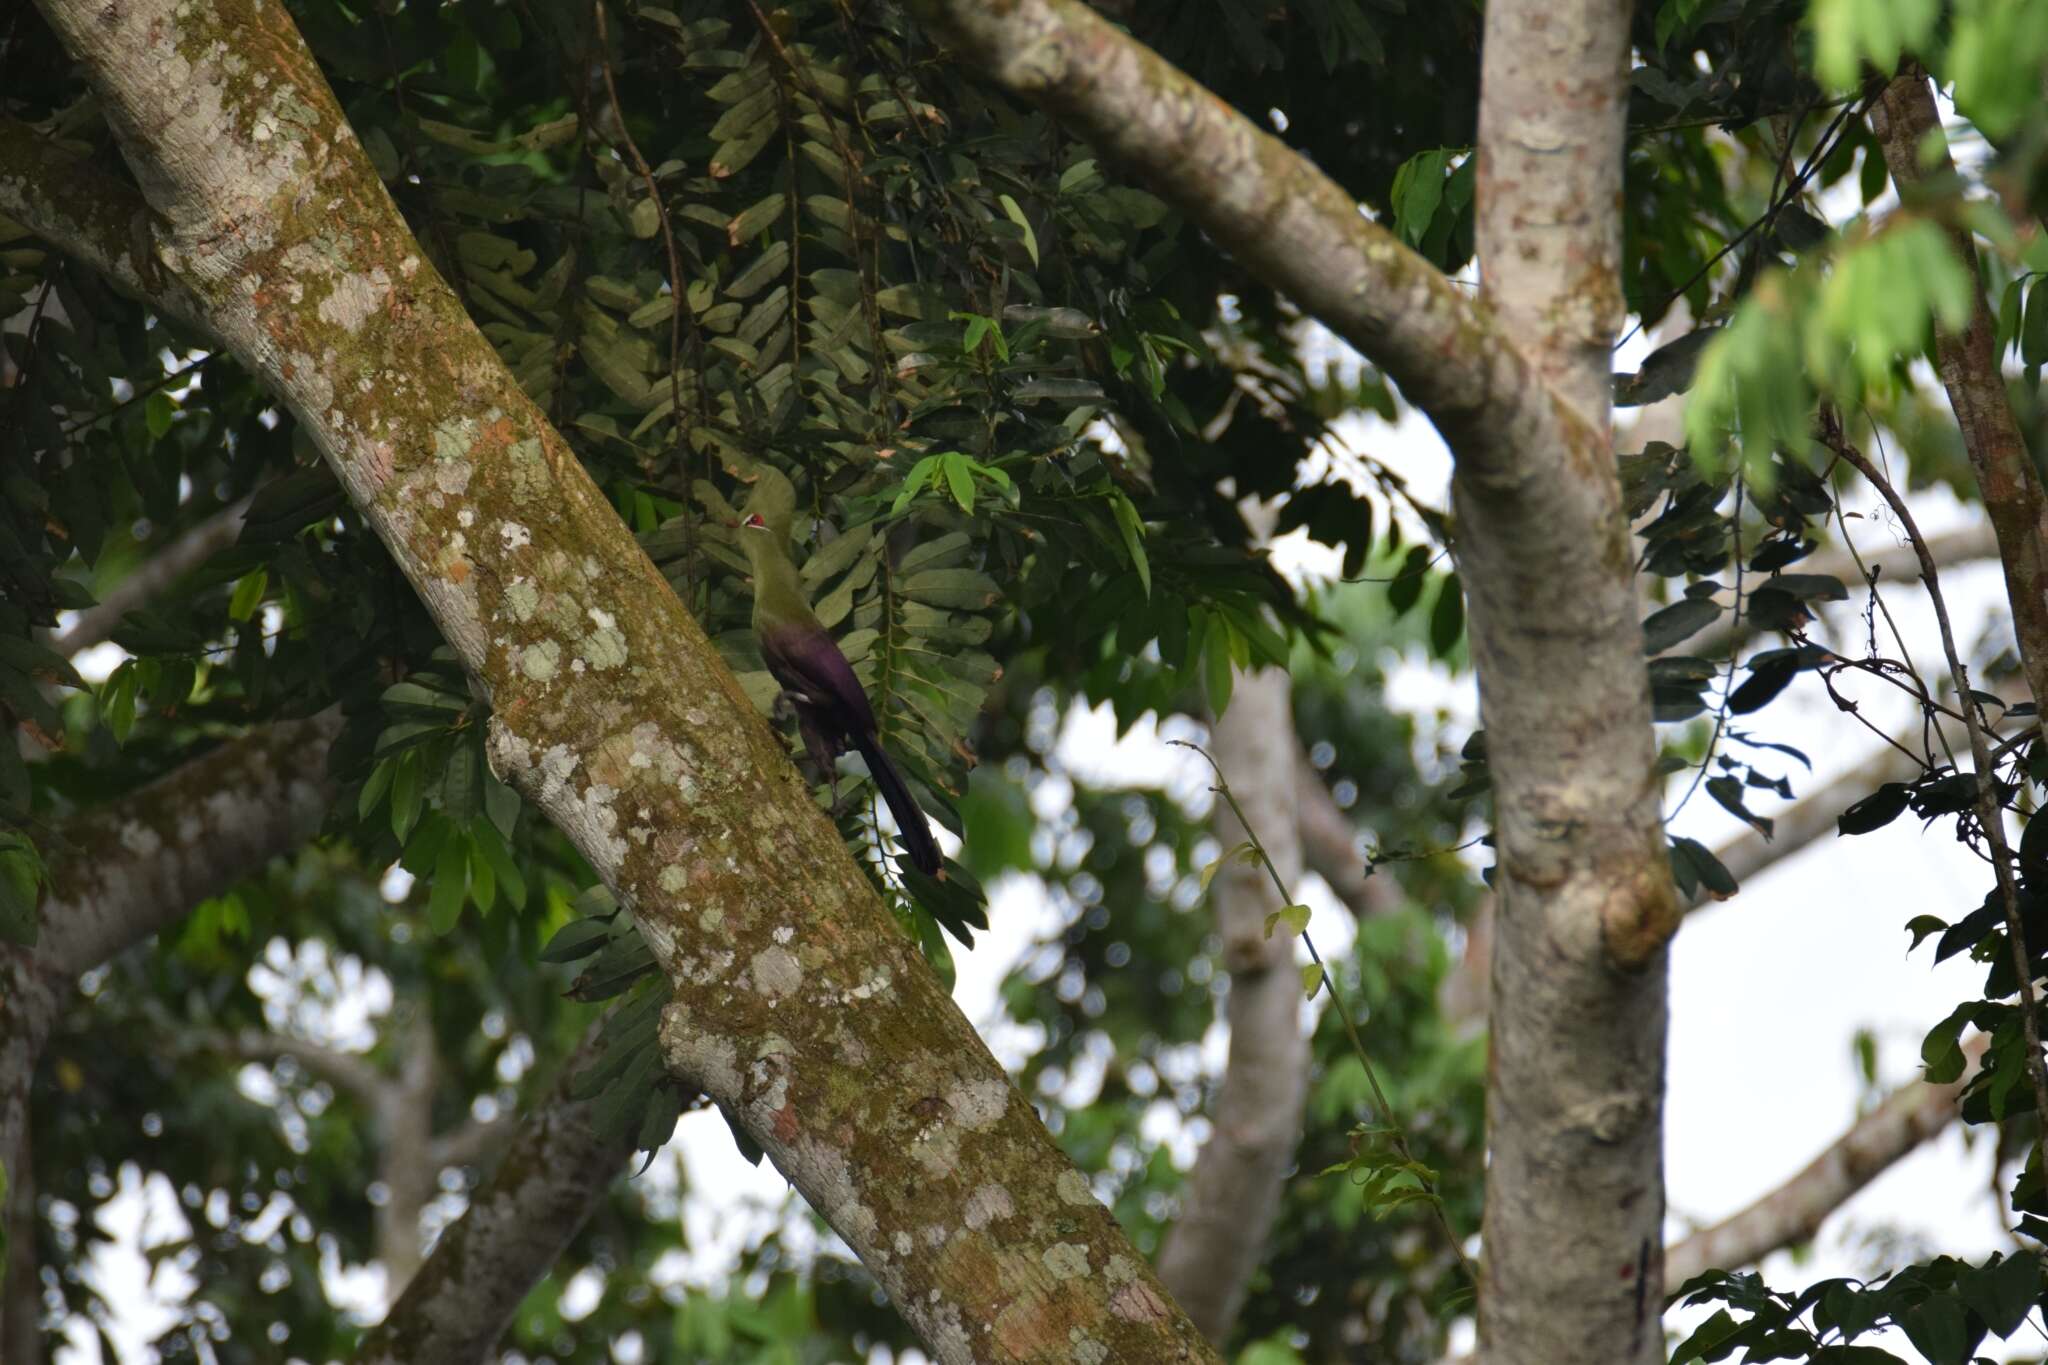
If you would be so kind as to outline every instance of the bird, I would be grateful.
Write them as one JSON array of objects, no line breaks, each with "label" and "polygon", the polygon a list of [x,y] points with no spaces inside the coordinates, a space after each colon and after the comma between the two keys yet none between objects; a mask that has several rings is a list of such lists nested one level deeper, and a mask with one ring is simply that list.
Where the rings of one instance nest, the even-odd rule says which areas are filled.
[{"label": "bird", "polygon": [[801,737],[811,758],[834,780],[836,805],[836,759],[850,747],[859,752],[895,819],[912,866],[928,876],[940,875],[941,855],[926,818],[909,791],[900,772],[879,742],[875,717],[868,698],[842,651],[811,610],[790,552],[791,529],[796,505],[795,489],[782,473],[763,465],[754,488],[741,510],[737,530],[751,570],[754,597],[751,623],[766,667],[793,702]]}]

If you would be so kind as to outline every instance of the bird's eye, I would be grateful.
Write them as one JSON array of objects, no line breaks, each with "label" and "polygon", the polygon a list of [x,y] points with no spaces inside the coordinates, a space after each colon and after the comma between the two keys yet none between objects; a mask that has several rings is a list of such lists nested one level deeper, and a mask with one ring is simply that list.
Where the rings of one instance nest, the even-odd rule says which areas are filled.
[{"label": "bird's eye", "polygon": [[742,524],[747,528],[765,529],[766,524],[764,519],[759,513],[749,515]]}]

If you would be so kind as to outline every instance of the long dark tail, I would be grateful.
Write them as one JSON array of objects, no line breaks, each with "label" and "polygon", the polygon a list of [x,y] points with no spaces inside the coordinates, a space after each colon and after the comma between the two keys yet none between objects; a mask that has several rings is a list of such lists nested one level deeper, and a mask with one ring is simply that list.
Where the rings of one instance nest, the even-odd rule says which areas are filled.
[{"label": "long dark tail", "polygon": [[855,734],[853,739],[899,828],[902,841],[913,865],[928,876],[937,876],[941,866],[941,855],[926,818],[909,791],[899,771],[872,734]]}]

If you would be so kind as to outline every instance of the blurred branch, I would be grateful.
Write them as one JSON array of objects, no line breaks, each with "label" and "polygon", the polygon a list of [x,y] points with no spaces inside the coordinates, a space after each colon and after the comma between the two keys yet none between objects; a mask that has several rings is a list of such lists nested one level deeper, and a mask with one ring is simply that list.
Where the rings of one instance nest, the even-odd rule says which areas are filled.
[{"label": "blurred branch", "polygon": [[507,1140],[515,1128],[516,1114],[502,1108],[493,1118],[486,1120],[470,1117],[457,1127],[435,1137],[430,1146],[430,1163],[437,1171],[453,1167],[482,1166]]},{"label": "blurred branch", "polygon": [[366,1334],[354,1357],[355,1365],[409,1365],[426,1360],[442,1365],[472,1365],[484,1361],[520,1303],[548,1271],[591,1212],[634,1147],[632,1134],[606,1141],[593,1125],[593,1103],[570,1098],[571,1080],[595,1052],[601,1019],[590,1026],[544,1103],[521,1119],[492,1176],[473,1193],[465,1215],[448,1227],[381,1324]]},{"label": "blurred branch", "polygon": [[380,1109],[391,1083],[367,1057],[287,1035],[248,1029],[231,1034],[188,1030],[177,1040],[180,1051],[191,1053],[208,1052],[247,1062],[270,1062],[290,1057],[312,1075],[324,1080],[373,1113]]},{"label": "blurred branch", "polygon": [[326,756],[342,722],[337,708],[308,719],[270,724],[220,746],[116,803],[82,813],[58,827],[43,843],[48,870],[35,947],[0,944],[0,1160],[11,1176],[5,1215],[11,1228],[6,1288],[0,1294],[0,1351],[7,1362],[34,1362],[40,1354],[32,1228],[33,1184],[27,1160],[30,1089],[38,1060],[59,1010],[78,975],[161,930],[272,858],[293,850],[316,832],[334,793]]},{"label": "blurred branch", "polygon": [[[1211,1342],[1227,1340],[1264,1251],[1301,1132],[1310,1048],[1301,1025],[1302,990],[1294,965],[1294,936],[1267,930],[1268,917],[1285,903],[1258,865],[1231,857],[1216,874],[1209,897],[1231,982],[1224,1001],[1230,1031],[1229,1054],[1210,1109],[1213,1130],[1189,1173],[1180,1215],[1168,1232],[1159,1256],[1159,1274],[1171,1293]],[[1237,674],[1231,703],[1214,725],[1215,758],[1283,881],[1297,881],[1302,857],[1296,813],[1298,744],[1274,742],[1293,733],[1290,678],[1282,669]],[[1226,850],[1253,836],[1224,800],[1216,802],[1214,832]]]},{"label": "blurred branch", "polygon": [[1770,1252],[1812,1238],[1824,1219],[1890,1166],[1945,1129],[1957,1117],[1958,1096],[1978,1069],[1987,1040],[1981,1034],[1964,1045],[1968,1063],[1961,1079],[1940,1086],[1917,1080],[1897,1089],[1797,1174],[1731,1218],[1688,1236],[1665,1251],[1668,1281],[1675,1286],[1709,1268],[1734,1269],[1753,1263]]},{"label": "blurred branch", "polygon": [[[1959,223],[1951,228],[1951,242],[1972,283],[1970,320],[1960,334],[1936,328],[1936,367],[1948,396],[1998,544],[2020,657],[2034,696],[2048,698],[2048,496],[2014,414],[1998,354],[1995,321],[1980,286],[1975,249],[1968,229]],[[1920,186],[1956,176],[1927,73],[1911,62],[1884,89],[1869,111],[1869,122],[1901,197],[1911,203]]]},{"label": "blurred branch", "polygon": [[[1317,874],[1356,917],[1386,913],[1398,907],[1401,895],[1390,881],[1367,873],[1365,856],[1358,844],[1358,826],[1337,805],[1329,789],[1294,736],[1292,744],[1295,760],[1295,809],[1301,857],[1307,869]],[[1287,733],[1293,738],[1291,722]]]},{"label": "blurred branch", "polygon": [[164,592],[171,584],[235,541],[251,499],[245,497],[205,518],[177,536],[115,585],[97,605],[81,611],[70,627],[50,640],[50,647],[67,658],[108,638],[128,612],[138,609]]}]

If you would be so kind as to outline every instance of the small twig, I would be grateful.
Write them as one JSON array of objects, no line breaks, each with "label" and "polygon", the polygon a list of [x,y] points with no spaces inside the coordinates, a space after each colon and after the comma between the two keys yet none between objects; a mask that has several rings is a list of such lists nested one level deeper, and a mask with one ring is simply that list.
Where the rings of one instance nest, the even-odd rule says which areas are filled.
[{"label": "small twig", "polygon": [[1830,408],[1822,409],[1822,442],[1862,473],[1892,508],[1920,559],[1924,581],[1936,618],[1968,735],[1974,764],[1978,817],[1988,844],[2001,898],[2020,1000],[2023,1030],[2028,1049],[2027,1068],[2042,1129],[2036,1140],[2036,1159],[2048,1165],[2048,1065],[2044,1065],[2032,970],[1998,801],[1992,760],[1938,580],[1938,569],[1907,504],[1891,484],[1843,435],[1839,415]]},{"label": "small twig", "polygon": [[62,434],[68,436],[110,418],[138,401],[143,401],[156,392],[198,372],[220,356],[223,352],[213,351],[132,391],[130,396],[97,413],[80,418],[62,428]]},{"label": "small twig", "polygon": [[[1414,1175],[1469,1283],[1476,1288],[1479,1283],[1478,1273],[1464,1250],[1434,1183],[1419,1173],[1426,1169],[1415,1159],[1402,1126],[1377,1077],[1351,1013],[1335,979],[1304,926],[1300,936],[1320,976],[1320,987],[1330,995],[1333,1009],[1338,1016],[1362,1068],[1395,1150]],[[1210,766],[1217,782],[1211,791],[1221,797],[1245,831],[1248,843],[1264,868],[1284,906],[1296,904],[1252,823],[1236,800],[1218,763],[1203,747],[1188,740],[1170,740],[1169,745],[1187,748],[1201,756]]]}]

